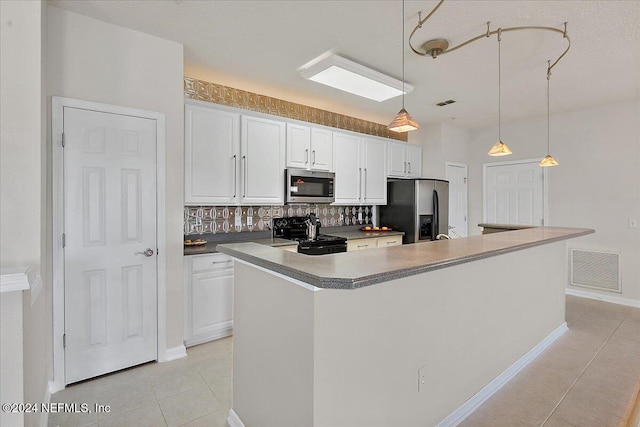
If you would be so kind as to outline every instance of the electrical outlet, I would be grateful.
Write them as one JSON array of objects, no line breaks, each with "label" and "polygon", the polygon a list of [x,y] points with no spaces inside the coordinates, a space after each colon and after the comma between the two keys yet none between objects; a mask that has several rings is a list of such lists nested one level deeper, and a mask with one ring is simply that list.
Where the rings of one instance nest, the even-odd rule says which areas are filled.
[{"label": "electrical outlet", "polygon": [[253,220],[251,216],[248,216],[247,219],[247,225],[248,227],[252,227],[253,225]]},{"label": "electrical outlet", "polygon": [[241,216],[237,215],[236,217],[235,215],[235,225],[236,229],[241,229],[242,227],[242,220]]},{"label": "electrical outlet", "polygon": [[420,392],[424,390],[426,386],[426,366],[422,366],[424,367],[418,369],[418,392]]},{"label": "electrical outlet", "polygon": [[362,219],[362,212],[358,212],[358,216],[357,217],[358,221],[360,221],[361,223]]},{"label": "electrical outlet", "polygon": [[629,219],[629,223],[628,224],[629,228],[637,228],[638,226],[638,220],[634,218],[633,219]]}]

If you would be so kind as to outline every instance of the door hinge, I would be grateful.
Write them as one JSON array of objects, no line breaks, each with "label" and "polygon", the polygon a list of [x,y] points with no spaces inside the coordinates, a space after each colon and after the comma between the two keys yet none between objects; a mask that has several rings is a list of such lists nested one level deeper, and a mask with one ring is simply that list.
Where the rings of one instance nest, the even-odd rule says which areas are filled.
[{"label": "door hinge", "polygon": [[66,348],[66,334],[63,334],[63,348]]},{"label": "door hinge", "polygon": [[464,177],[464,182],[466,185],[467,181],[467,177]]},{"label": "door hinge", "polygon": [[61,140],[61,144],[64,149],[65,146],[65,135],[66,134],[62,133]]},{"label": "door hinge", "polygon": [[541,225],[544,225],[544,219],[541,220]]},{"label": "door hinge", "polygon": [[63,234],[62,237],[62,247],[65,248],[66,246],[66,234]]}]

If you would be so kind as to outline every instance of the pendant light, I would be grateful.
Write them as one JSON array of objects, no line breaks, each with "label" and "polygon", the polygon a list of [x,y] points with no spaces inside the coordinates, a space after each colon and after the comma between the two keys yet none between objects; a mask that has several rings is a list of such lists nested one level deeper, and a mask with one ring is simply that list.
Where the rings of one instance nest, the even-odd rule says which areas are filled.
[{"label": "pendant light", "polygon": [[402,87],[402,108],[392,121],[387,127],[388,130],[395,132],[406,132],[419,129],[419,126],[413,118],[406,110],[404,106],[405,92],[405,54],[404,50],[405,14],[405,3],[404,0],[402,2]]},{"label": "pendant light", "polygon": [[556,166],[559,164],[550,153],[550,110],[549,103],[550,105],[549,97],[550,99],[549,92],[551,69],[550,61],[548,61],[547,78],[547,146],[548,150],[547,151],[548,154],[540,161],[539,166],[543,167]]},{"label": "pendant light", "polygon": [[490,156],[501,156],[513,154],[507,145],[502,142],[501,137],[501,36],[502,30],[498,28],[497,32],[498,46],[498,68],[499,86],[498,90],[499,94],[498,98],[498,119],[499,123],[498,132],[499,133],[498,142],[491,148],[487,154]]}]

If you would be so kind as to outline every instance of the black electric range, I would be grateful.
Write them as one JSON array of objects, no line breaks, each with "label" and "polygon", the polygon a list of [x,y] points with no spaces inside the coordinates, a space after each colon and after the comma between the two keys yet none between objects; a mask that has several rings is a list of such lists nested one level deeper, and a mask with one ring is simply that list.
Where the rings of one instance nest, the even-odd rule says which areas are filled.
[{"label": "black electric range", "polygon": [[[319,230],[315,239],[311,240],[308,238],[307,227],[307,221],[310,217],[299,217],[277,218],[273,220],[273,236],[291,240],[298,242],[298,253],[310,255],[320,255],[344,252],[347,250],[346,238],[319,234]],[[317,229],[321,227],[318,224]]]}]

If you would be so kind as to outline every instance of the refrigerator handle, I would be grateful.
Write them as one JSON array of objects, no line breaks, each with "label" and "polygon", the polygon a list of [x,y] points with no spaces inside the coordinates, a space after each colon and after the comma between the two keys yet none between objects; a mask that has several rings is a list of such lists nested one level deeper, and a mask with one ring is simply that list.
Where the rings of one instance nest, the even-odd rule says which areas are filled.
[{"label": "refrigerator handle", "polygon": [[431,240],[436,240],[436,236],[438,235],[439,231],[439,202],[437,190],[434,189],[433,194],[433,220]]}]

